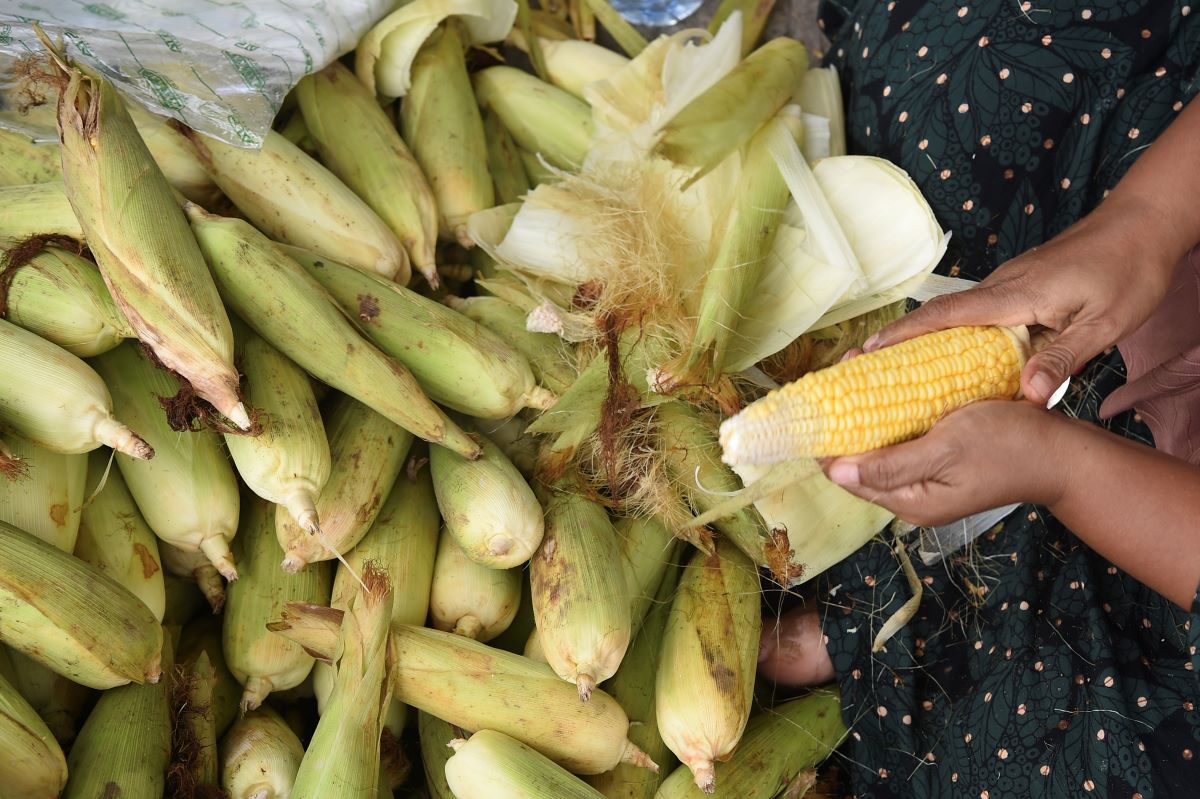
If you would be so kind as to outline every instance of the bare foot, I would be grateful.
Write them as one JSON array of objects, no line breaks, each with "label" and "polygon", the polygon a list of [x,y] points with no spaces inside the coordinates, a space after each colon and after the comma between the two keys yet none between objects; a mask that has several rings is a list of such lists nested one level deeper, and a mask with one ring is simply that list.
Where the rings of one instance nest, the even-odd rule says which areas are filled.
[{"label": "bare foot", "polygon": [[777,683],[788,685],[805,686],[824,684],[834,679],[835,673],[824,641],[819,618],[815,604],[790,610],[774,622],[764,625],[760,645],[758,670],[762,676]]}]

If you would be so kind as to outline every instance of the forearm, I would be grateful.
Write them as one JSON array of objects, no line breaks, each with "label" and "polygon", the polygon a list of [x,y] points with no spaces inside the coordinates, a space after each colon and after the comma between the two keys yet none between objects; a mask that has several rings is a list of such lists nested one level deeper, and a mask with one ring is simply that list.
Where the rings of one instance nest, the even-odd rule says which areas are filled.
[{"label": "forearm", "polygon": [[1138,444],[1084,423],[1062,419],[1057,422],[1053,450],[1061,454],[1051,466],[1051,496],[1047,502],[1052,513],[1083,541],[1115,565],[1184,608],[1190,608],[1200,582],[1200,469],[1145,445]]}]

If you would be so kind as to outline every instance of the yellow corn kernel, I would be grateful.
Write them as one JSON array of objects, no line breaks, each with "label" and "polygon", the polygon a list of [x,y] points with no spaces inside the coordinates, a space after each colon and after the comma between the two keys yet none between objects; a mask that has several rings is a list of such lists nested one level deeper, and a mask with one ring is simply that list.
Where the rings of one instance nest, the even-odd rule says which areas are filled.
[{"label": "yellow corn kernel", "polygon": [[807,457],[829,457],[856,454],[900,443],[925,434],[944,414],[977,400],[1018,397],[1021,372],[1031,350],[1027,329],[971,326],[937,331],[812,372],[756,402],[721,425],[720,434],[724,462],[734,465],[762,465]]}]

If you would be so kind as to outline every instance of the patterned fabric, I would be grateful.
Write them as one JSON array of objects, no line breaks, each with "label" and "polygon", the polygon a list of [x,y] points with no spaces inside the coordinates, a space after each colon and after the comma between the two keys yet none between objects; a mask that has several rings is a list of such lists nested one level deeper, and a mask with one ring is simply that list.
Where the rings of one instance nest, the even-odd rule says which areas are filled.
[{"label": "patterned fabric", "polygon": [[[830,654],[843,692],[843,715],[853,731],[841,764],[859,797],[1138,797],[1160,799],[1200,793],[1200,657],[1200,603],[1188,614],[1106,562],[1040,508],[1025,506],[970,548],[933,567],[916,566],[925,588],[918,613],[880,653],[870,652],[876,631],[911,595],[884,535],[829,571],[817,585]],[[1200,88],[1200,18],[1186,0],[936,0],[826,0],[820,20],[832,43],[828,59],[842,74],[850,151],[886,157],[908,170],[953,238],[940,272],[981,279],[999,264],[1058,233],[1092,208]],[[1149,431],[1129,412],[1100,423],[1098,405],[1125,380],[1125,366],[1116,349],[1095,360],[1073,383],[1064,410],[1150,445]]]}]

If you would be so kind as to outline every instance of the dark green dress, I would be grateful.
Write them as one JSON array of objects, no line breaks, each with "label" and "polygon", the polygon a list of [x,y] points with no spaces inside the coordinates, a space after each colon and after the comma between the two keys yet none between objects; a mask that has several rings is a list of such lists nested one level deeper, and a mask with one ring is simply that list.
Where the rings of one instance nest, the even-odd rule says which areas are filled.
[{"label": "dark green dress", "polygon": [[[1025,506],[969,549],[933,567],[916,566],[926,586],[919,613],[878,655],[870,652],[878,627],[910,597],[907,583],[883,536],[828,572],[815,586],[852,736],[841,750],[841,767],[859,797],[1200,797],[1200,608],[1185,612],[1109,564],[1038,507]],[[886,157],[908,170],[953,238],[940,272],[981,279],[999,264],[1056,234],[1091,209],[1200,88],[1200,0],[963,0],[957,1],[849,0],[822,4],[821,23],[832,44],[827,60],[842,72],[849,151]],[[1124,380],[1124,367],[1115,349],[1078,375],[1064,404],[1071,414],[1096,422],[1100,401]],[[1148,431],[1129,413],[1101,424],[1151,445]]]}]

